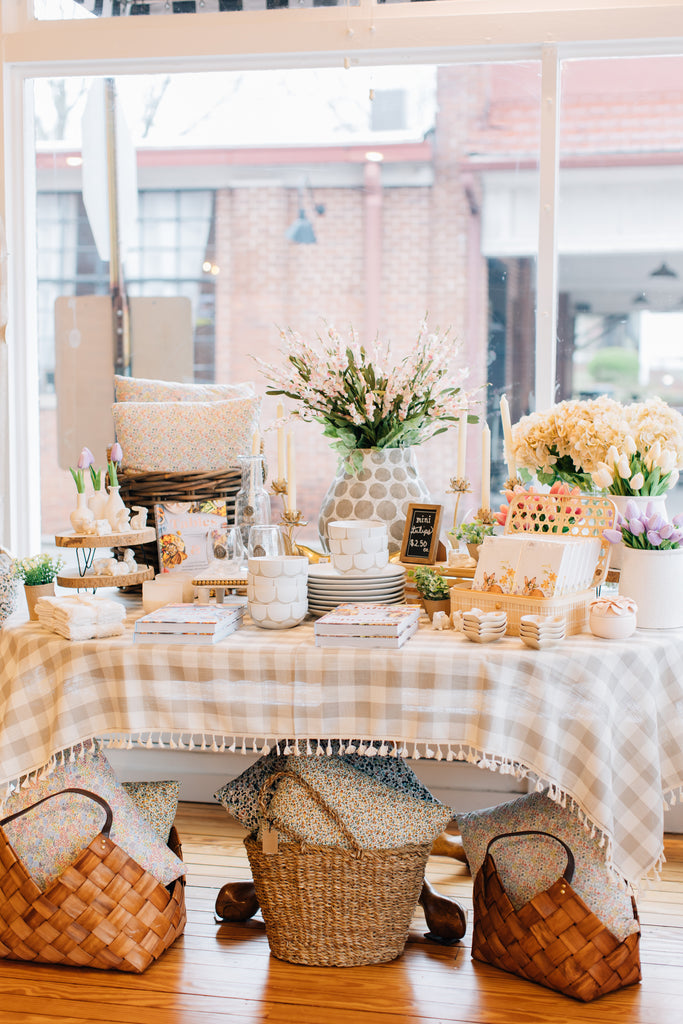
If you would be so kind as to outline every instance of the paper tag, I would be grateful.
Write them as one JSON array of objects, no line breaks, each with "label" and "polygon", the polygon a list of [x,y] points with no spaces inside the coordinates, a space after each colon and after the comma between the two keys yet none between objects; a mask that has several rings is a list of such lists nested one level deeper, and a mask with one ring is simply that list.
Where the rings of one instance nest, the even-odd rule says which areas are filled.
[{"label": "paper tag", "polygon": [[269,855],[273,855],[278,853],[278,834],[276,830],[269,825],[265,825],[262,832],[262,849],[264,854]]}]

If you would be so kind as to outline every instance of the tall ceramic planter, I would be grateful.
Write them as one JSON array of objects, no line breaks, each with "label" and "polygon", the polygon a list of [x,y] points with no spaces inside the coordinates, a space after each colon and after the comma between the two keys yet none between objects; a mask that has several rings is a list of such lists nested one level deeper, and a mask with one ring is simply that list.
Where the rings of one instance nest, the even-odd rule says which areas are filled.
[{"label": "tall ceramic planter", "polygon": [[636,549],[621,545],[622,551],[622,562],[619,581],[619,595],[633,599],[637,605],[637,628],[660,629],[683,627],[683,549],[657,550]]},{"label": "tall ceramic planter", "polygon": [[84,492],[77,492],[77,506],[70,514],[70,520],[75,534],[81,534],[86,533],[88,528],[94,520],[94,513],[88,506],[86,495]]},{"label": "tall ceramic planter", "polygon": [[117,532],[120,528],[119,518],[120,514],[126,507],[119,493],[119,485],[109,485],[108,497],[105,509],[105,514],[110,524],[112,531]]},{"label": "tall ceramic planter", "polygon": [[346,461],[342,461],[322,503],[319,518],[319,535],[324,548],[328,551],[327,526],[331,521],[347,519],[378,520],[387,523],[390,554],[400,550],[408,504],[428,502],[429,492],[416,467],[413,450],[409,448],[360,449],[362,464],[357,471],[349,467]]},{"label": "tall ceramic planter", "polygon": [[[632,502],[637,506],[639,516],[644,513],[649,503],[652,503],[654,511],[665,519],[668,519],[666,508],[666,495],[653,496],[626,496],[609,494],[608,496],[616,505],[618,513],[623,516],[628,502]],[[610,568],[621,569],[623,545],[617,544],[611,546],[610,557]]]}]

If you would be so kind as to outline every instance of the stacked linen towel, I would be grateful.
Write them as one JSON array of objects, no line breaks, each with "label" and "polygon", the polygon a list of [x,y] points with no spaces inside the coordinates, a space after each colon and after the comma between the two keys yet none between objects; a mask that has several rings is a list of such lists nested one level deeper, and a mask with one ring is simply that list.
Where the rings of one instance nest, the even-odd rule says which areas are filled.
[{"label": "stacked linen towel", "polygon": [[36,609],[40,624],[70,640],[83,640],[117,635],[124,632],[125,607],[116,601],[99,598],[93,595],[79,595],[60,597],[43,597],[36,602]]}]

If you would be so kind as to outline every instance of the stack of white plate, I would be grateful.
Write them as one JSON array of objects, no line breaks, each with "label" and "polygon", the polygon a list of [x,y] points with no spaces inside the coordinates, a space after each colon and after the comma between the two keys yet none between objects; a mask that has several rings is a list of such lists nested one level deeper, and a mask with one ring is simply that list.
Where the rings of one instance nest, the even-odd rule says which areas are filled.
[{"label": "stack of white plate", "polygon": [[343,603],[365,603],[392,604],[403,603],[405,587],[405,568],[391,563],[380,573],[372,575],[351,575],[347,572],[339,572],[333,565],[326,563],[309,565],[308,584],[308,609],[312,615],[322,615]]}]

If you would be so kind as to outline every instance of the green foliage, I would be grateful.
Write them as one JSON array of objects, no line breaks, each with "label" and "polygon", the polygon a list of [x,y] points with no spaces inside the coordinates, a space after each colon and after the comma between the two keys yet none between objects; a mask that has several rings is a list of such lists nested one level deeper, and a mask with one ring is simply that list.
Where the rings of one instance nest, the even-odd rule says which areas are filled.
[{"label": "green foliage", "polygon": [[420,566],[411,571],[409,574],[414,581],[417,590],[421,597],[427,600],[443,600],[448,598],[450,593],[450,585],[448,580],[444,578],[438,570]]},{"label": "green foliage", "polygon": [[638,353],[632,349],[612,346],[599,349],[588,363],[587,369],[594,380],[603,383],[635,384],[638,379],[639,365]]},{"label": "green foliage", "polygon": [[468,544],[480,544],[485,536],[493,535],[494,529],[494,525],[483,523],[477,519],[472,522],[468,523],[464,523],[457,527],[455,531],[449,531],[457,540],[463,540]]},{"label": "green foliage", "polygon": [[12,564],[12,572],[15,578],[23,580],[26,586],[40,585],[52,582],[55,578],[64,563],[62,557],[54,557],[47,554],[41,554],[29,558],[21,559],[15,559]]}]

